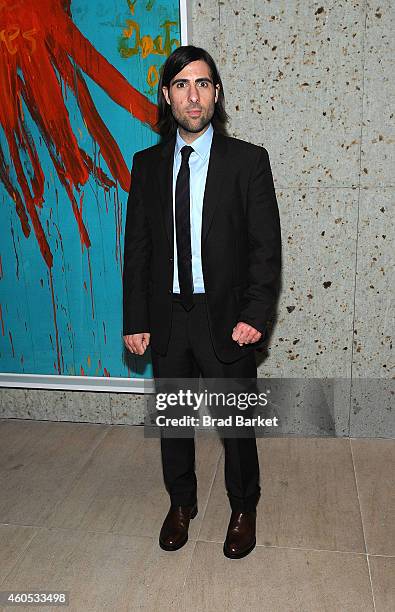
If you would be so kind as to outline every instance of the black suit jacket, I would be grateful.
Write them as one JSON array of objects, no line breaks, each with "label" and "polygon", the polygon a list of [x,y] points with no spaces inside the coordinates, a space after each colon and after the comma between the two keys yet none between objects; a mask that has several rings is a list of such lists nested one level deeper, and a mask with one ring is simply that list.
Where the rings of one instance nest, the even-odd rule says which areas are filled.
[{"label": "black suit jacket", "polygon": [[[278,290],[281,265],[281,239],[279,215],[268,153],[265,148],[234,138],[222,135],[214,129],[203,201],[201,245],[202,268],[208,309],[208,317],[214,349],[219,359],[225,362],[235,361],[264,342],[266,324],[272,313]],[[151,333],[151,346],[162,355],[166,353],[169,339],[172,315],[173,260],[173,217],[172,186],[173,158],[176,138],[175,134],[164,142],[134,154],[125,228],[123,282],[123,335],[145,332]],[[238,321],[245,321],[263,333],[259,342],[241,347],[231,338],[233,329]]]}]

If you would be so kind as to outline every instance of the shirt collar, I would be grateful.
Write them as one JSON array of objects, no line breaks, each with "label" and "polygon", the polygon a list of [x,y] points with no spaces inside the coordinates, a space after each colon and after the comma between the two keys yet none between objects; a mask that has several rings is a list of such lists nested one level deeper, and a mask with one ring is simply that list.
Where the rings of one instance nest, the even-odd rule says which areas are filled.
[{"label": "shirt collar", "polygon": [[[209,126],[205,132],[191,143],[191,145],[196,153],[200,156],[203,161],[207,158],[210,150],[213,134],[213,127],[210,121]],[[175,157],[179,154],[182,147],[188,144],[181,137],[179,132],[179,128],[177,128],[177,133],[175,149]]]}]

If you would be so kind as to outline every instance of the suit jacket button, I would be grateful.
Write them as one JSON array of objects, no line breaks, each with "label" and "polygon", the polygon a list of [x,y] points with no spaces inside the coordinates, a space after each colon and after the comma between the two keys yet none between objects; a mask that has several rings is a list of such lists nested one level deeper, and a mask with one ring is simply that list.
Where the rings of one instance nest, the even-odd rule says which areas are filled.
[{"label": "suit jacket button", "polygon": [[172,290],[170,288],[168,291],[169,294],[172,294]]},{"label": "suit jacket button", "polygon": [[171,257],[170,256],[169,261],[172,263],[173,262],[173,258]]}]

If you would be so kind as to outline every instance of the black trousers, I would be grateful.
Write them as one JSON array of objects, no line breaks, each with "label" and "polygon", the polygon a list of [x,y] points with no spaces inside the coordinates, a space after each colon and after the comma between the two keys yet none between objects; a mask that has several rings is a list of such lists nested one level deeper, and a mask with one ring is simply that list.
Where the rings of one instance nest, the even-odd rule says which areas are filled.
[{"label": "black trousers", "polygon": [[[185,311],[177,296],[173,294],[173,318],[168,350],[164,357],[151,349],[154,379],[169,379],[173,378],[198,379],[201,374],[203,378],[227,378],[256,380],[257,372],[254,351],[250,351],[238,361],[231,363],[224,363],[217,358],[213,348],[208,321],[205,294],[194,294],[195,305],[189,312]],[[260,494],[259,465],[254,428],[250,430],[247,437],[231,438],[221,437],[225,452],[225,482],[230,504],[232,510],[241,511],[255,510]],[[189,437],[167,437],[161,434],[161,450],[164,481],[172,505],[193,505],[197,500],[197,481],[195,471],[195,444],[193,435]]]}]

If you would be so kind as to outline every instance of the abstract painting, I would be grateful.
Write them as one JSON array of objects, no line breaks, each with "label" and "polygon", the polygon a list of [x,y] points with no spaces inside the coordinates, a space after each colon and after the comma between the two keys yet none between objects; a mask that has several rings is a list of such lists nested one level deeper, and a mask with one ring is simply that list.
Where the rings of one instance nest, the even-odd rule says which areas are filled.
[{"label": "abstract painting", "polygon": [[4,373],[99,377],[152,377],[150,362],[127,355],[122,342],[122,293],[123,237],[132,158],[134,153],[158,142],[156,98],[161,66],[172,51],[180,45],[180,14],[178,1],[168,0],[0,0],[0,371]]}]

